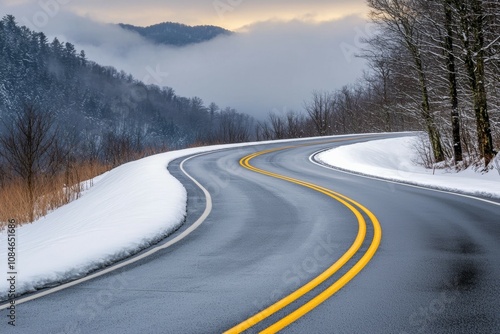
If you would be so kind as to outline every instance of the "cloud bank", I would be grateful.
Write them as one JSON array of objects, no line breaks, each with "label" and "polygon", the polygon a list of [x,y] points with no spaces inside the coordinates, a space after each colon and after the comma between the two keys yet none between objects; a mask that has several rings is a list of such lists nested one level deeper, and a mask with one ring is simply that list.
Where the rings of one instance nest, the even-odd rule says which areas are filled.
[{"label": "cloud bank", "polygon": [[123,30],[115,25],[104,24],[60,10],[56,15],[51,16],[42,26],[33,20],[35,9],[16,7],[17,12],[13,13],[21,24],[74,44],[79,49],[84,49],[88,58],[101,64],[113,66],[151,84],[172,87],[179,95],[188,97],[197,96],[203,99],[205,103],[216,102],[220,107],[230,106],[259,118],[265,117],[270,111],[302,110],[304,101],[309,99],[313,90],[334,90],[361,77],[365,62],[352,56],[359,44],[359,38],[367,29],[367,23],[360,17],[348,17],[340,20],[318,23],[297,20],[260,22],[245,27],[232,36],[218,38],[208,42],[179,48],[155,45],[145,40],[137,34]]}]

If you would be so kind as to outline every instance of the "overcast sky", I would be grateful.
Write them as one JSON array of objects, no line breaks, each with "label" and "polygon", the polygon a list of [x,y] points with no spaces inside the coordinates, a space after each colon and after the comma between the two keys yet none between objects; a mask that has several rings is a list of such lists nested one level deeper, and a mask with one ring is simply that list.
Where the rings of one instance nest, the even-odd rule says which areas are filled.
[{"label": "overcast sky", "polygon": [[[364,21],[367,10],[363,0],[317,0],[311,1],[287,0],[172,0],[168,1],[162,0],[0,0],[0,15],[14,14],[18,22],[31,28],[72,43],[79,49],[84,49],[89,58],[105,65],[110,65],[132,74],[138,79],[149,83],[172,87],[179,95],[188,97],[199,96],[207,103],[215,102],[222,107],[230,106],[263,118],[269,111],[282,112],[302,109],[304,101],[309,99],[313,90],[334,90],[345,84],[354,83],[362,74],[365,62],[352,56],[361,47],[360,38],[370,33],[370,26]],[[174,21],[192,25],[212,23],[238,32],[232,36],[220,38],[206,43],[180,48],[153,45],[140,37],[110,24],[120,22],[145,26],[166,21]]]},{"label": "overcast sky", "polygon": [[325,21],[339,18],[350,15],[362,15],[366,14],[365,0],[222,0],[104,0],[0,0],[6,6],[16,6],[22,4],[32,4],[49,7],[59,6],[67,10],[102,22],[113,23],[127,23],[146,26],[166,21],[181,22],[192,25],[207,24],[217,25],[233,30],[258,21],[267,21],[273,19],[283,19],[288,20],[297,18],[318,21]]}]

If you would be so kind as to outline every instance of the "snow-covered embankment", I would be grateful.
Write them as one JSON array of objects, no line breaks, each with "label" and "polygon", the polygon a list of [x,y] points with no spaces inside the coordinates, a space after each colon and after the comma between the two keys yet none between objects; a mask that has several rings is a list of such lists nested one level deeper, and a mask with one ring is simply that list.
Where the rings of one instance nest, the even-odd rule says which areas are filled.
[{"label": "snow-covered embankment", "polygon": [[425,168],[417,163],[419,159],[414,148],[420,139],[416,137],[399,138],[378,140],[343,146],[323,152],[316,156],[317,159],[327,165],[362,174],[410,184],[430,187],[438,189],[459,192],[472,195],[476,195],[494,198],[500,198],[500,175],[498,170],[491,170],[487,173],[478,173],[471,167],[463,171],[458,172],[442,169],[430,170]]}]

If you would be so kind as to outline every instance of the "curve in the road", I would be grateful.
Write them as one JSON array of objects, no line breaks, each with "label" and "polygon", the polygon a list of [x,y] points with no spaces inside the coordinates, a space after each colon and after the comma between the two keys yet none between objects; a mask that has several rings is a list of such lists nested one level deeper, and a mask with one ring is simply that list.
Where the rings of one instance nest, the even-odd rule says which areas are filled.
[{"label": "curve in the road", "polygon": [[326,188],[307,182],[268,171],[253,166],[249,163],[253,158],[273,152],[294,147],[281,148],[262,151],[248,155],[240,160],[240,165],[254,172],[269,176],[309,188],[324,194],[332,198],[341,203],[354,213],[358,221],[358,233],[353,243],[347,251],[333,264],[323,272],[313,279],[295,291],[263,310],[228,330],[224,333],[240,333],[248,329],[297,300],[315,288],[333,275],[343,267],[360,249],[365,239],[367,227],[366,222],[360,210],[366,214],[370,219],[373,226],[374,234],[370,245],[368,249],[357,263],[346,273],[325,290],[303,305],[272,325],[262,331],[261,333],[274,333],[286,327],[315,308],[329,298],[343,287],[359,273],[368,263],[376,252],[380,244],[382,236],[382,230],[380,224],[374,214],[359,203],[343,195]]},{"label": "curve in the road", "polygon": [[[343,255],[358,233],[356,218],[346,206],[318,191],[242,168],[239,163],[242,157],[266,149],[294,145],[294,149],[264,153],[249,162],[252,166],[331,189],[356,200],[372,210],[383,223],[384,242],[362,273],[318,307],[284,329],[292,333],[392,333],[415,332],[444,333],[489,333],[500,327],[498,288],[500,243],[499,206],[461,196],[419,188],[395,185],[376,179],[368,179],[312,165],[308,159],[316,150],[335,147],[324,138],[313,141],[319,146],[301,145],[312,142],[272,143],[264,146],[222,150],[187,161],[184,169],[209,191],[214,204],[208,219],[179,243],[120,270],[23,305],[15,328],[0,322],[0,332],[44,334],[63,333],[95,333],[128,334],[157,332],[174,333],[220,333],[293,292],[314,278]],[[374,233],[369,215],[358,206],[344,199],[361,213],[367,224],[367,236],[357,254],[334,275],[296,301],[244,332],[262,331],[327,290],[356,263],[370,246]],[[185,157],[171,162],[169,171],[184,184],[188,193],[188,214],[186,224],[162,243],[173,239],[194,223],[206,208],[204,193],[179,168]],[[352,143],[366,141],[369,137],[350,136]],[[7,312],[1,310],[0,317],[4,319]],[[321,248],[321,259],[314,253]]]}]

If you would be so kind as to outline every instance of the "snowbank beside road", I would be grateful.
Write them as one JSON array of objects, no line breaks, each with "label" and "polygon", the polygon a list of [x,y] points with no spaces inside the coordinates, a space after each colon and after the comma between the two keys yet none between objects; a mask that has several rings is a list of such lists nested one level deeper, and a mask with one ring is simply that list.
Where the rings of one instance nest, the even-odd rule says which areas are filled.
[{"label": "snowbank beside road", "polygon": [[378,140],[343,146],[317,154],[316,159],[327,165],[361,174],[417,185],[481,196],[500,198],[500,176],[497,170],[492,170],[484,174],[477,172],[470,168],[460,172],[445,170],[429,170],[417,164],[418,158],[413,148],[419,139],[415,137],[404,137],[400,138]]},{"label": "snowbank beside road", "polygon": [[[85,193],[81,198],[62,207],[33,223],[19,227],[16,232],[16,269],[17,273],[16,292],[23,293],[50,284],[78,277],[129,255],[152,244],[178,227],[182,222],[185,214],[187,194],[181,183],[166,172],[167,163],[178,156],[178,152],[171,152],[129,163],[116,168],[94,182],[94,186]],[[0,236],[0,262],[6,265],[6,234],[4,230]],[[0,280],[0,298],[4,299],[7,286],[5,280]]]}]

